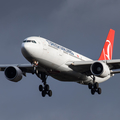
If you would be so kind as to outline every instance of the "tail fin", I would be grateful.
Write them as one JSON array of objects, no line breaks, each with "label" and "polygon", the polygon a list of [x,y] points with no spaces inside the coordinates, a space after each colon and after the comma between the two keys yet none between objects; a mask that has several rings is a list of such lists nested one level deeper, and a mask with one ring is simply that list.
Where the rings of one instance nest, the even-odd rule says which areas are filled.
[{"label": "tail fin", "polygon": [[112,58],[113,48],[114,40],[115,30],[111,29],[110,29],[107,37],[103,48],[100,56],[98,60],[111,60]]}]

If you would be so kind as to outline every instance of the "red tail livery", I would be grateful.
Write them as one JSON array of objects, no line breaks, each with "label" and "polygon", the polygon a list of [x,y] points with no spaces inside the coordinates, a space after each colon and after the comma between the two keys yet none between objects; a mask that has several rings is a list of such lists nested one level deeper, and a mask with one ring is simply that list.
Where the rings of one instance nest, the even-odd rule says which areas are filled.
[{"label": "red tail livery", "polygon": [[103,48],[100,56],[98,60],[111,60],[112,58],[113,48],[114,40],[115,30],[111,29],[110,29],[107,37]]}]

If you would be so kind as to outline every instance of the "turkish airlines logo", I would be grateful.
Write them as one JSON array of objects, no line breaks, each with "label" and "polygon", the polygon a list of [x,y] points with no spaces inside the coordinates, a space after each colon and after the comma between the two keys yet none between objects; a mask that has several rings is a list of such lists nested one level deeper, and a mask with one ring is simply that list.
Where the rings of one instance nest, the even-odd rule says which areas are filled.
[{"label": "turkish airlines logo", "polygon": [[[106,40],[106,42],[105,46],[103,50],[104,52],[104,56],[106,60],[110,60],[112,56],[112,46],[110,41],[108,40]],[[106,57],[107,57],[107,58],[106,59]]]}]

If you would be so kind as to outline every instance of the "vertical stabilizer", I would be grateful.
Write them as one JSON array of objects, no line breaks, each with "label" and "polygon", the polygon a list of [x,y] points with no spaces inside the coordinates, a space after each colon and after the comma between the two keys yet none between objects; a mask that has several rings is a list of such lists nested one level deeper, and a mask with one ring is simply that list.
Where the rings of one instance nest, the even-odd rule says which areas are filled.
[{"label": "vertical stabilizer", "polygon": [[112,58],[113,48],[114,40],[115,30],[111,29],[110,29],[107,37],[103,48],[100,56],[98,60],[111,60]]}]

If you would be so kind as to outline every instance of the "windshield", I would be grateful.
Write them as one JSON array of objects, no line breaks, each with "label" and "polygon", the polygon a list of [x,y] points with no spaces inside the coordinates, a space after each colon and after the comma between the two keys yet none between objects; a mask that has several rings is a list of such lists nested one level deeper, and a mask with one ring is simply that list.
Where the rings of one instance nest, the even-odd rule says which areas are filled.
[{"label": "windshield", "polygon": [[22,42],[26,43],[24,42],[29,42],[36,43],[36,41],[32,40],[25,40]]}]

